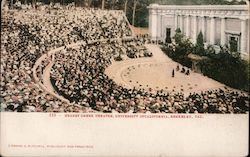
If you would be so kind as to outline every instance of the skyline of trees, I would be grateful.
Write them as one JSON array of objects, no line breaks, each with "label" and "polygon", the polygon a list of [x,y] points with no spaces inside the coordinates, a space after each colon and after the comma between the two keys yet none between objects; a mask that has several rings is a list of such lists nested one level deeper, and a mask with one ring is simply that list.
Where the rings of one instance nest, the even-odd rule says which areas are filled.
[{"label": "skyline of trees", "polygon": [[[23,4],[29,4],[33,5],[38,2],[41,2],[46,4],[55,3],[59,3],[63,5],[68,5],[66,4],[74,3],[76,7],[97,8],[101,9],[114,10],[123,10],[129,21],[133,26],[140,27],[148,27],[148,17],[149,15],[147,7],[148,6],[153,3],[155,3],[165,5],[209,5],[207,4],[216,5],[240,5],[245,4],[247,3],[243,0],[239,1],[235,0],[233,0],[230,2],[226,0],[19,0]],[[8,0],[9,5],[10,7],[13,2],[13,4],[18,0]]]}]

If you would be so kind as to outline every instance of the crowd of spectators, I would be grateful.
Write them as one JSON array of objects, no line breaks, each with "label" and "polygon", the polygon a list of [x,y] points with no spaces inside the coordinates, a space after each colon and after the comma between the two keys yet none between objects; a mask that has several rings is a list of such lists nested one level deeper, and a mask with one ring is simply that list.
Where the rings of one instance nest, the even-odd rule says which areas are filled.
[{"label": "crowd of spectators", "polygon": [[[32,8],[15,10],[10,10],[2,16],[1,23],[2,27],[1,32],[1,89],[0,98],[1,106],[1,110],[8,111],[73,111],[76,105],[69,105],[51,96],[47,93],[40,89],[32,76],[32,68],[39,57],[53,49],[83,40],[88,42],[90,40],[96,40],[110,38],[122,38],[126,36],[133,35],[122,12],[118,11],[106,11],[87,9],[76,8],[60,9],[54,9],[47,7],[44,9],[36,9]],[[44,60],[37,70],[37,76],[41,77],[44,69],[48,62],[49,61]],[[109,31],[104,32],[108,27]],[[117,30],[124,30],[118,32]]]},{"label": "crowd of spectators", "polygon": [[73,103],[102,112],[137,113],[144,113],[148,112],[155,113],[244,113],[248,111],[249,102],[247,94],[242,92],[232,90],[227,88],[215,90],[205,91],[200,94],[196,93],[190,93],[189,97],[184,97],[184,93],[167,93],[159,90],[157,93],[152,93],[143,89],[128,89],[116,84],[111,78],[104,73],[106,67],[112,63],[112,56],[115,55],[113,51],[114,49],[112,43],[106,44],[95,44],[81,47],[78,49],[68,49],[56,54],[56,60],[51,73],[51,80],[58,93],[62,95]]},{"label": "crowd of spectators", "polygon": [[[84,112],[88,109],[102,112],[139,113],[149,112],[155,113],[246,113],[249,109],[249,98],[247,94],[226,88],[217,90],[205,91],[201,94],[193,93],[186,97],[181,93],[170,93],[159,91],[156,93],[152,93],[143,89],[127,89],[117,84],[104,73],[106,67],[110,65],[117,56],[130,59],[142,57],[148,57],[153,56],[143,46],[148,40],[147,36],[125,39],[133,35],[126,18],[121,11],[111,11],[76,8],[53,9],[49,7],[41,9],[23,9],[11,11],[3,16],[1,22],[2,26],[1,35],[1,74],[0,99],[2,111],[34,112]],[[65,49],[55,53],[54,62],[51,72],[51,81],[57,93],[68,99],[70,103],[59,100],[40,88],[32,76],[32,68],[39,57],[58,47],[65,47]],[[37,70],[37,76],[41,79],[44,69],[49,63],[50,58],[47,57],[48,60],[43,61]],[[83,41],[86,43],[77,48],[67,48],[65,46],[79,41]],[[110,40],[115,38],[123,40]],[[106,42],[101,41],[108,38]]]}]

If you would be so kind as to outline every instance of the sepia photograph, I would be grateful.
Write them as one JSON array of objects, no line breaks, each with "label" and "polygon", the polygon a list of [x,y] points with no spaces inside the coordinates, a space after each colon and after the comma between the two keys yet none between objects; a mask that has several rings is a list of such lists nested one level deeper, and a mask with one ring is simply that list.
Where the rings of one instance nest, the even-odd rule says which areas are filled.
[{"label": "sepia photograph", "polygon": [[[1,0],[1,62],[0,69],[1,137],[0,150],[2,156],[212,156],[248,156],[249,87],[250,65],[249,60],[250,46],[249,0],[244,0]],[[173,129],[178,135],[172,136],[173,131],[166,135],[161,131],[150,136],[154,129],[161,130],[161,126],[167,130]],[[187,142],[190,134],[201,139],[195,139],[193,145]],[[169,147],[173,145],[180,145],[181,149]],[[182,134],[180,130],[186,128],[186,132]],[[83,144],[81,139],[86,139],[87,143]],[[102,138],[112,138],[107,141]],[[223,148],[218,150],[218,144]],[[93,135],[100,135],[99,139]],[[196,147],[200,149],[191,151]],[[213,144],[212,140],[218,141]],[[140,142],[145,141],[145,145]],[[156,143],[152,142],[158,139]]]}]

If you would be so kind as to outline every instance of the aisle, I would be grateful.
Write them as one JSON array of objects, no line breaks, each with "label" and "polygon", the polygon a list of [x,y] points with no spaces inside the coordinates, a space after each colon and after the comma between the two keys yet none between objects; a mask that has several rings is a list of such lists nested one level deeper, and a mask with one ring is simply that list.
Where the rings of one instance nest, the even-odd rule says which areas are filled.
[{"label": "aisle", "polygon": [[50,71],[54,63],[53,61],[51,62],[50,62],[43,72],[43,74],[42,78],[44,86],[46,87],[48,91],[55,93],[56,93],[51,83],[50,78]]}]

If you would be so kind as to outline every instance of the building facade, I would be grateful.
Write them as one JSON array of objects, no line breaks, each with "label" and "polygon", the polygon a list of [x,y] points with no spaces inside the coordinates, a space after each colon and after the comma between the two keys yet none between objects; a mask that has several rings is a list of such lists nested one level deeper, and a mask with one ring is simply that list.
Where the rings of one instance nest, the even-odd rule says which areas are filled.
[{"label": "building facade", "polygon": [[213,45],[218,48],[220,44],[223,46],[228,45],[232,42],[236,43],[237,47],[237,51],[240,52],[243,57],[249,57],[249,32],[249,5],[192,5],[188,6],[174,5],[164,5],[152,4],[148,7],[149,11],[149,34],[152,40],[158,40],[165,41],[165,39],[169,37],[174,37],[176,28],[180,28],[183,33],[195,44],[197,36],[201,31],[203,33],[204,41],[206,45]]}]

